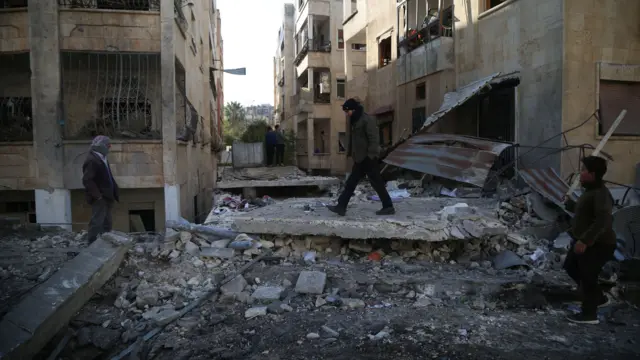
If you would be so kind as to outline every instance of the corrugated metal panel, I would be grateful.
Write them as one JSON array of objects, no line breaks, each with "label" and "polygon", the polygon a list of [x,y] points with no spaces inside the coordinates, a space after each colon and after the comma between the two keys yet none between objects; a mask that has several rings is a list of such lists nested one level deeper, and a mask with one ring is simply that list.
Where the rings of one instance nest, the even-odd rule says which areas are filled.
[{"label": "corrugated metal panel", "polygon": [[232,150],[233,168],[241,168],[262,166],[264,162],[264,143],[253,143],[233,142]]},{"label": "corrugated metal panel", "polygon": [[497,156],[514,144],[491,141],[484,139],[459,135],[445,134],[423,134],[412,137],[398,147],[385,158],[384,162],[391,165],[478,186],[483,187],[490,170]]},{"label": "corrugated metal panel", "polygon": [[[565,208],[563,198],[568,191],[570,186],[565,182],[553,168],[547,168],[545,169],[523,169],[519,170],[519,173],[522,178],[533,190],[563,209]],[[577,200],[578,196],[575,191],[571,199]]]},{"label": "corrugated metal panel", "polygon": [[618,210],[613,213],[613,227],[618,238],[624,241],[624,248],[621,250],[626,258],[640,258],[640,206],[630,206]]},{"label": "corrugated metal panel", "polygon": [[458,89],[458,90],[451,92],[445,94],[443,102],[439,110],[429,116],[425,121],[422,127],[422,129],[428,128],[453,109],[463,104],[477,94],[491,83],[491,81],[500,75],[500,73],[495,73],[495,74],[471,83]]}]

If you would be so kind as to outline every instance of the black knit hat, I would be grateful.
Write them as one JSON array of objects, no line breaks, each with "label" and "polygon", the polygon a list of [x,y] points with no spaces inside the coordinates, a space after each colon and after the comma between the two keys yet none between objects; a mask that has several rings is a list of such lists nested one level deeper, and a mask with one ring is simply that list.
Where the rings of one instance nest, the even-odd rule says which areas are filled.
[{"label": "black knit hat", "polygon": [[584,158],[583,157],[582,162],[587,170],[588,171],[595,174],[597,179],[602,179],[607,171],[607,161],[601,157],[595,156],[588,156]]},{"label": "black knit hat", "polygon": [[342,107],[344,111],[355,110],[361,105],[355,99],[351,98],[347,100],[346,100]]}]

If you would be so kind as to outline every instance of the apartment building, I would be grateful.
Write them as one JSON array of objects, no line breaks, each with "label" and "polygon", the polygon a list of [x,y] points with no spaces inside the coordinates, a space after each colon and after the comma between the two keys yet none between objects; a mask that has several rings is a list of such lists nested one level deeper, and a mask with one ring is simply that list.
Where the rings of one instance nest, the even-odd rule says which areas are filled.
[{"label": "apartment building", "polygon": [[295,80],[295,69],[293,64],[295,55],[294,50],[294,41],[295,19],[296,10],[294,4],[284,4],[281,27],[278,32],[278,44],[274,60],[274,114],[273,125],[278,124],[283,128],[287,130],[291,130],[295,132],[297,129],[294,119],[294,111],[295,107],[291,101],[294,94]]},{"label": "apartment building", "polygon": [[296,138],[296,151],[297,165],[301,168],[318,173],[344,173],[346,164],[346,119],[341,107],[346,95],[346,86],[344,54],[349,53],[354,65],[364,68],[365,54],[365,43],[355,43],[349,47],[345,46],[343,27],[343,2],[339,0],[298,0],[296,6],[294,37],[294,86],[291,101],[294,111]]},{"label": "apartment building", "polygon": [[[609,180],[624,183],[633,183],[640,152],[640,127],[637,120],[640,115],[640,38],[637,25],[640,20],[640,3],[633,0],[580,1],[576,0],[379,0],[376,8],[396,7],[394,32],[390,57],[386,46],[381,46],[384,28],[373,30],[375,23],[389,23],[384,14],[374,14],[368,9],[366,19],[361,19],[361,8],[373,9],[372,2],[356,1],[354,16],[344,25],[349,37],[361,41],[363,33],[367,40],[367,76],[354,76],[348,88],[348,95],[366,96],[369,112],[376,112],[375,108],[385,104],[372,98],[371,89],[387,86],[396,88],[395,109],[391,127],[394,141],[400,138],[405,128],[407,133],[417,131],[427,122],[431,131],[469,135],[521,144],[519,167],[553,167],[565,177],[577,169],[580,150],[559,151],[568,145],[597,145],[622,109],[628,109],[626,118],[608,142],[605,150],[615,161],[611,162],[608,175]],[[385,67],[376,69],[370,59],[387,59],[395,65],[395,84],[373,80]],[[576,127],[565,136],[559,134]]]},{"label": "apartment building", "polygon": [[146,230],[163,230],[165,220],[177,220],[181,217],[196,222],[210,210],[216,168],[215,152],[221,148],[221,127],[223,98],[221,69],[222,45],[220,34],[220,17],[213,1],[145,0],[13,0],[0,2],[0,181],[0,214],[20,217],[25,221],[77,230],[86,227],[92,212],[85,203],[81,168],[92,138],[99,134],[110,136],[113,144],[109,158],[115,178],[121,189],[120,202],[115,205],[113,216],[115,230],[129,231],[133,229],[131,218],[141,219]]}]

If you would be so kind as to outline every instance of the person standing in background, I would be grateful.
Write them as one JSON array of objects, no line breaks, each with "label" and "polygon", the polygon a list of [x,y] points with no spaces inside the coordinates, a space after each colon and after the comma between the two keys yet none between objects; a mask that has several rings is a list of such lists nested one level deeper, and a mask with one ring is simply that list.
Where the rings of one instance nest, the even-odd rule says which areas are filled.
[{"label": "person standing in background", "polygon": [[114,202],[119,200],[119,188],[113,177],[107,158],[111,145],[110,140],[107,136],[99,135],[94,138],[91,145],[90,150],[82,166],[83,174],[82,180],[86,193],[86,202],[92,206],[92,215],[89,223],[88,236],[89,243],[94,242],[100,234],[111,231],[112,229],[112,211]]},{"label": "person standing in background", "polygon": [[273,164],[275,149],[277,142],[277,136],[273,129],[269,126],[265,135],[266,151],[266,158],[267,166],[272,166]]},{"label": "person standing in background", "polygon": [[282,130],[279,125],[275,125],[276,140],[275,151],[275,164],[280,166],[284,166],[284,161],[285,143],[286,143],[284,134]]}]

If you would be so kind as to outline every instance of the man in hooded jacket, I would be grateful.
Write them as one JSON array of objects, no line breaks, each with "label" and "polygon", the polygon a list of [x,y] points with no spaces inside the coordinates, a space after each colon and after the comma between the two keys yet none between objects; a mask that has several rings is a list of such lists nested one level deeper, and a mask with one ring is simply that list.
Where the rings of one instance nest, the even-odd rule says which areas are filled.
[{"label": "man in hooded jacket", "polygon": [[86,193],[86,199],[92,208],[92,215],[89,223],[88,238],[89,243],[95,241],[99,235],[112,230],[112,210],[114,201],[119,201],[119,188],[113,177],[107,158],[111,145],[110,140],[107,136],[99,135],[93,139],[90,150],[82,166],[83,174],[82,180]]},{"label": "man in hooded jacket", "polygon": [[353,194],[358,184],[362,179],[366,175],[382,202],[382,208],[375,213],[378,215],[391,215],[396,213],[391,199],[385,187],[385,183],[381,176],[378,161],[380,152],[378,126],[375,119],[364,112],[362,105],[356,100],[352,98],[346,101],[343,105],[343,109],[349,117],[350,140],[348,146],[347,156],[351,156],[354,162],[350,176],[346,181],[345,187],[335,206],[328,206],[329,210],[341,216],[345,216],[348,203]]}]

